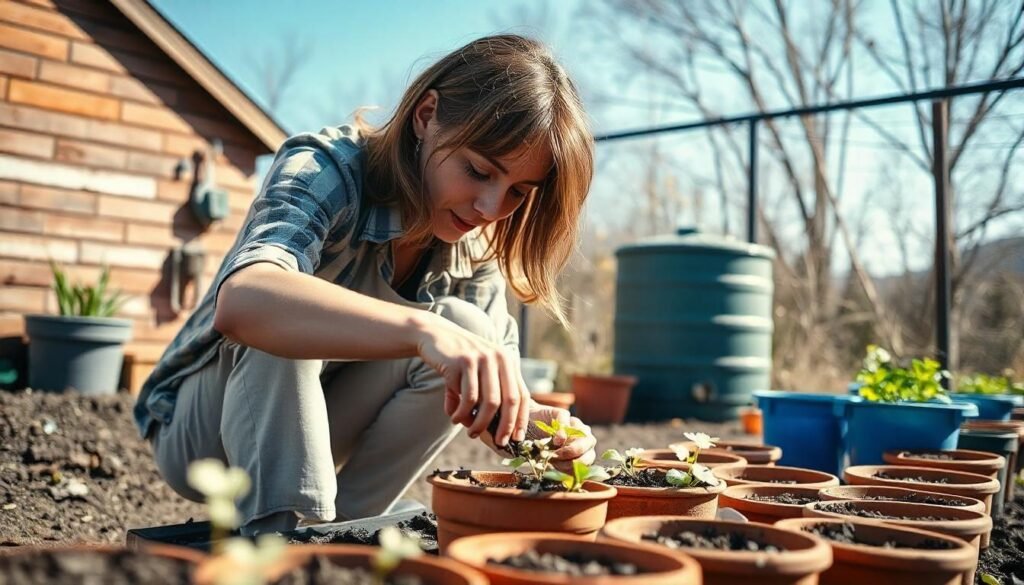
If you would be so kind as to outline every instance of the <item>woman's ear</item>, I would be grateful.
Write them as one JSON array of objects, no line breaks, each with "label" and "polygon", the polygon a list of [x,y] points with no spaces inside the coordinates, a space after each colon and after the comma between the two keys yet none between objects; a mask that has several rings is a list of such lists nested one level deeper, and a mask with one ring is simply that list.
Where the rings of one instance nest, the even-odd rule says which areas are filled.
[{"label": "woman's ear", "polygon": [[437,90],[431,89],[424,93],[415,107],[413,113],[414,132],[419,140],[425,140],[427,136],[427,129],[430,123],[434,118],[436,112],[439,94]]}]

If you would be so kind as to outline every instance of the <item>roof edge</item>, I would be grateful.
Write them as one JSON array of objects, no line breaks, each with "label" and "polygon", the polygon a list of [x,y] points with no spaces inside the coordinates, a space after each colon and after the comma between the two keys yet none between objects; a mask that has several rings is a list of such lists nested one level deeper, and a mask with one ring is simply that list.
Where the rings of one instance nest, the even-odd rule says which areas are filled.
[{"label": "roof edge", "polygon": [[288,135],[267,112],[252,99],[154,7],[146,0],[111,0],[112,4],[191,77],[207,91],[273,153],[277,151]]}]

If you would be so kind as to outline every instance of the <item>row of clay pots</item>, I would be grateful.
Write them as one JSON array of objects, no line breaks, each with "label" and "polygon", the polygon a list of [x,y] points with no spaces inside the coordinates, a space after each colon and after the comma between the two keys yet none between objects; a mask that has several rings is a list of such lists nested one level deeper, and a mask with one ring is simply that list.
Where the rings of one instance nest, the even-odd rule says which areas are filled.
[{"label": "row of clay pots", "polygon": [[[755,444],[737,441],[717,441],[714,448],[702,450],[700,452],[701,463],[706,464],[704,457],[711,453],[723,453],[741,458],[751,465],[774,465],[781,459],[783,454],[781,448],[771,445]],[[684,441],[669,444],[669,450],[673,451],[678,448],[684,448],[689,451],[696,450],[696,445],[691,441]]]}]

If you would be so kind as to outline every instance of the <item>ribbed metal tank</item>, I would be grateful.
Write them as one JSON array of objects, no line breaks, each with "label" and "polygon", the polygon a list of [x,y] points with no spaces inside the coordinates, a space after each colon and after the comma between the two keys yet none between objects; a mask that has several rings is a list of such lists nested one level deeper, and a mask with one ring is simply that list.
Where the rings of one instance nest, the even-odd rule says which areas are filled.
[{"label": "ribbed metal tank", "polygon": [[638,383],[633,391],[627,420],[642,421],[692,417],[710,421],[735,419],[740,408],[751,403],[751,391],[770,388],[772,336],[773,251],[767,247],[700,232],[691,228],[681,228],[673,235],[655,237],[618,248],[614,353],[614,372],[638,376]]}]

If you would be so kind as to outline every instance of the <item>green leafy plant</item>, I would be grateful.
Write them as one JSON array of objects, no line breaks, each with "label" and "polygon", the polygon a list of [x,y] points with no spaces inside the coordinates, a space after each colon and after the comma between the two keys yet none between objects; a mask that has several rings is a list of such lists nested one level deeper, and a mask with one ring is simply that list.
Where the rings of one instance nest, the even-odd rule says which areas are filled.
[{"label": "green leafy plant", "polygon": [[96,286],[87,286],[77,283],[71,284],[64,269],[54,262],[50,263],[53,279],[53,288],[57,298],[60,316],[108,317],[114,314],[126,300],[120,291],[108,291],[109,279],[109,268],[104,266]]},{"label": "green leafy plant", "polygon": [[991,395],[1010,394],[1024,395],[1024,382],[1013,382],[1013,370],[1005,370],[1002,376],[992,376],[984,374],[965,375],[959,378],[956,391],[966,393]]},{"label": "green leafy plant", "polygon": [[681,488],[690,487],[710,487],[717,486],[721,480],[714,476],[711,470],[705,466],[697,463],[692,463],[689,471],[685,471],[677,469],[671,469],[667,472],[665,480],[672,486]]},{"label": "green leafy plant", "polygon": [[609,477],[601,466],[590,467],[578,461],[573,461],[573,471],[571,475],[555,469],[551,463],[554,453],[549,447],[554,438],[560,434],[564,434],[566,438],[578,438],[585,437],[586,433],[579,429],[560,423],[557,419],[553,419],[550,424],[539,421],[532,422],[545,436],[539,439],[528,439],[511,446],[516,449],[515,457],[503,459],[501,463],[516,472],[525,467],[529,470],[529,474],[538,481],[556,481],[561,483],[567,491],[577,492],[582,490],[583,483],[588,480],[603,481]]},{"label": "green leafy plant", "polygon": [[624,454],[614,449],[608,449],[602,455],[602,459],[613,462],[615,466],[611,468],[611,476],[624,475],[631,478],[636,478],[639,472],[644,466],[641,455],[644,450],[642,447],[635,447],[626,450]]},{"label": "green leafy plant", "polygon": [[900,367],[886,350],[875,345],[869,345],[862,369],[858,372],[856,379],[861,385],[859,395],[869,401],[884,402],[926,402],[930,401],[951,402],[941,384],[942,380],[949,378],[949,373],[941,369],[941,365],[936,361],[928,358],[912,360],[909,368]]},{"label": "green leafy plant", "polygon": [[981,581],[986,585],[1001,585],[1000,580],[996,577],[990,574],[986,573],[982,573],[980,576]]}]

